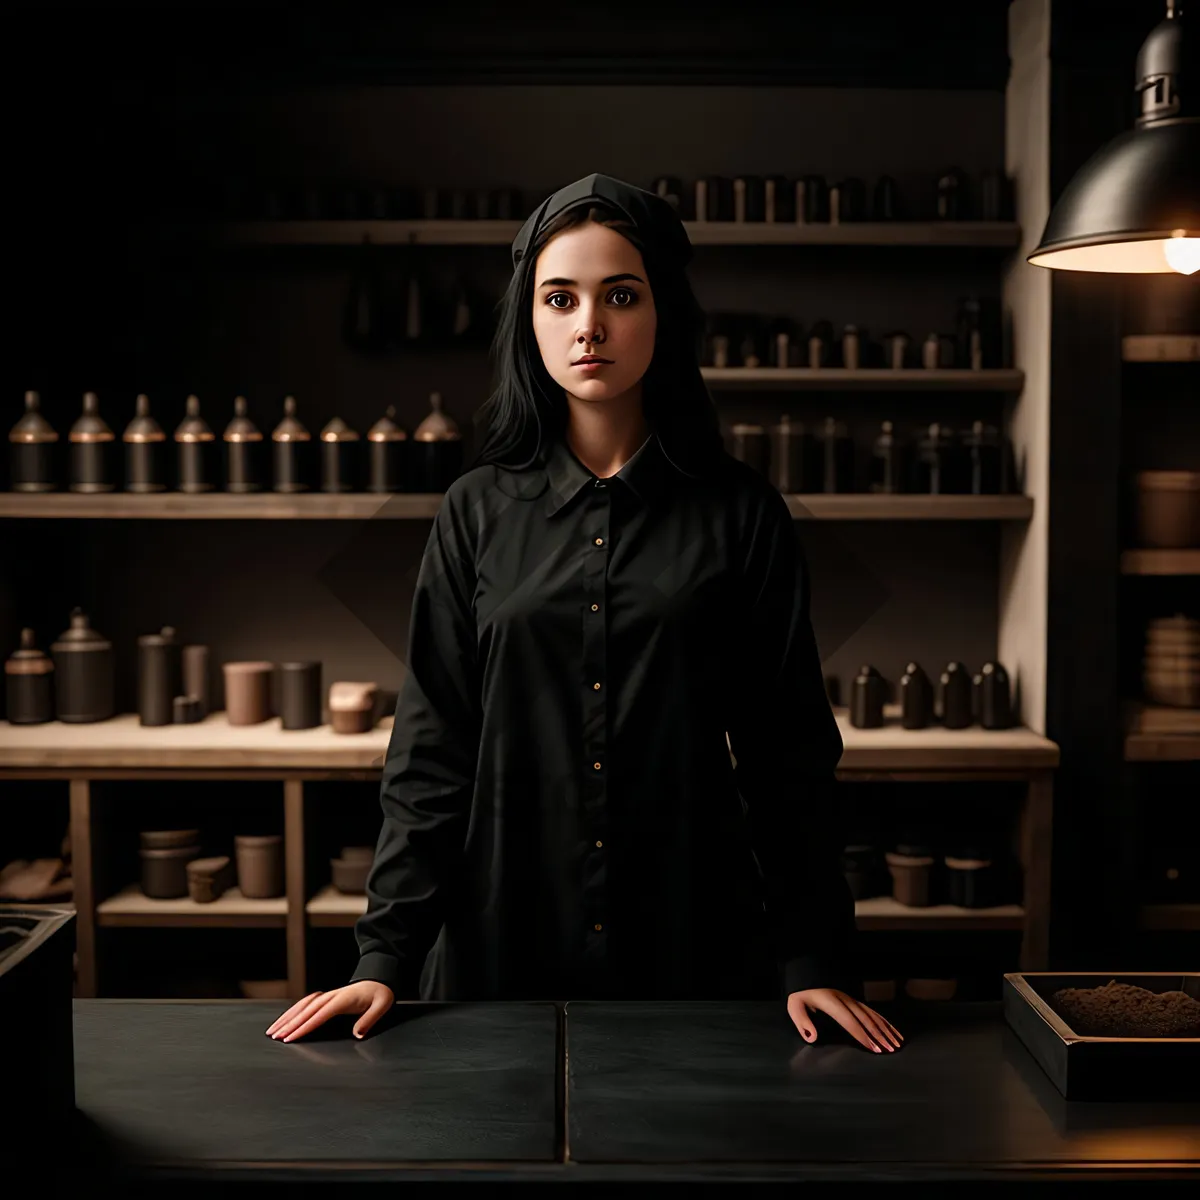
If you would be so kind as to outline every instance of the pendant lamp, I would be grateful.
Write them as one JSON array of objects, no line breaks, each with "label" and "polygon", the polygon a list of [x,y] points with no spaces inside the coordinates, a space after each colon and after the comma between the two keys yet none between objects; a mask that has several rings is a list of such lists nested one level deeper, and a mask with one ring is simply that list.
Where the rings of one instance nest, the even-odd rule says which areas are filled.
[{"label": "pendant lamp", "polygon": [[1072,179],[1049,214],[1040,244],[1026,261],[1043,267],[1109,273],[1193,273],[1200,269],[1200,82],[1193,52],[1185,79],[1182,15],[1179,0],[1168,0],[1166,18],[1151,31],[1139,51],[1136,68],[1140,112],[1133,129],[1121,134],[1099,150]]}]

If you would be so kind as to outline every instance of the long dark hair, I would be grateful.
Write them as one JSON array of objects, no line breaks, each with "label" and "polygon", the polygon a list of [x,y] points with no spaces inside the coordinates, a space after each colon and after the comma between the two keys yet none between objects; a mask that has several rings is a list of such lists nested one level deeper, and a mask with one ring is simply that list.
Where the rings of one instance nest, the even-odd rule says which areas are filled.
[{"label": "long dark hair", "polygon": [[657,324],[653,358],[643,378],[643,411],[652,430],[684,461],[696,462],[717,452],[723,445],[717,413],[700,371],[699,354],[705,319],[682,265],[664,261],[641,239],[636,228],[619,211],[600,201],[570,210],[546,225],[518,266],[499,305],[499,320],[491,351],[495,375],[495,388],[473,417],[479,449],[467,469],[490,463],[521,470],[544,460],[551,439],[565,432],[569,410],[566,395],[545,368],[533,329],[531,313],[535,260],[553,235],[589,221],[608,226],[625,236],[642,254],[655,303]]}]

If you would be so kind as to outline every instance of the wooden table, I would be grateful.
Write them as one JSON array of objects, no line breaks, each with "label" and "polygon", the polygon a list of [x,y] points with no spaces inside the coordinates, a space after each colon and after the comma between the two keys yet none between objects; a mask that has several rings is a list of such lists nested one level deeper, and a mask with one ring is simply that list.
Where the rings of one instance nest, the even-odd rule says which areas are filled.
[{"label": "wooden table", "polygon": [[907,1039],[899,1053],[875,1056],[824,1031],[815,1046],[801,1041],[781,1004],[699,1002],[398,1004],[367,1040],[352,1040],[347,1017],[319,1038],[286,1045],[264,1037],[278,1002],[75,1001],[76,1091],[87,1154],[75,1164],[91,1185],[134,1178],[227,1184],[236,1181],[479,1179],[514,1180],[987,1179],[1200,1178],[1200,1102],[1123,1103],[1065,1102],[1003,1021],[999,1004],[901,1005],[887,1009]]}]

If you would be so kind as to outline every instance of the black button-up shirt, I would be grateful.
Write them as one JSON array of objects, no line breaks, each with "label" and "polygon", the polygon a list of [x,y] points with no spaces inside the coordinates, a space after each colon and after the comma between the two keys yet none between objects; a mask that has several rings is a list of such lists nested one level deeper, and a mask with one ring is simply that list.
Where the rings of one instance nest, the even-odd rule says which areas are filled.
[{"label": "black button-up shirt", "polygon": [[809,579],[787,503],[765,478],[728,454],[703,477],[677,468],[660,436],[653,433],[614,477],[599,479],[556,437],[544,465],[517,472],[489,464],[468,470],[447,489],[430,532],[414,593],[407,663],[382,776],[382,828],[368,884],[368,909],[355,928],[361,956],[354,978],[384,981],[402,998],[445,999],[774,997],[817,985],[860,991],[848,967],[854,903],[839,866],[844,834],[833,794],[842,741],[827,698],[809,615]]}]

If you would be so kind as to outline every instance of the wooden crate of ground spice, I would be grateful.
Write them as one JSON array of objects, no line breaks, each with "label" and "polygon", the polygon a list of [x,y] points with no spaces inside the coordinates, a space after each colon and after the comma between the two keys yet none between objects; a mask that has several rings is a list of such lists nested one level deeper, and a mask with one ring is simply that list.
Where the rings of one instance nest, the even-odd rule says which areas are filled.
[{"label": "wooden crate of ground spice", "polygon": [[1008,973],[1004,975],[1003,1003],[1006,1020],[1064,1097],[1071,1100],[1145,1098],[1197,1100],[1196,1080],[1200,1077],[1200,973]]}]

